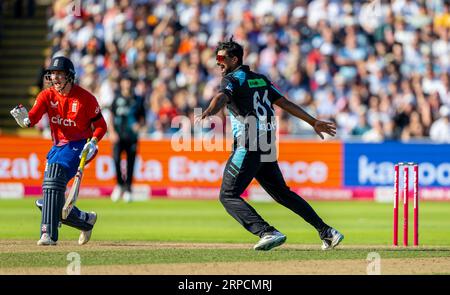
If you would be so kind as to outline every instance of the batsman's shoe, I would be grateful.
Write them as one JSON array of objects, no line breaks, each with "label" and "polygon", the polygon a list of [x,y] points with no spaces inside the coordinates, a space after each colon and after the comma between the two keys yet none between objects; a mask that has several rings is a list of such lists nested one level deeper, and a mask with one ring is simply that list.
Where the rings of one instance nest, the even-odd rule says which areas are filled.
[{"label": "batsman's shoe", "polygon": [[53,241],[47,233],[43,233],[40,239],[37,243],[37,245],[42,246],[56,245],[58,243],[54,241]]},{"label": "batsman's shoe", "polygon": [[281,245],[286,241],[287,237],[278,231],[272,231],[274,232],[269,232],[264,234],[259,241],[253,248],[255,249],[253,250],[259,250],[266,251],[271,250],[271,249]]},{"label": "batsman's shoe", "polygon": [[[81,231],[79,238],[78,244],[80,245],[84,245],[85,244],[90,240],[92,233],[93,227],[91,230],[87,231]],[[97,215],[95,212],[91,212],[87,214],[89,214],[89,218],[87,222],[88,223],[94,226],[97,220]]]},{"label": "batsman's shoe", "polygon": [[322,250],[330,250],[337,246],[344,239],[344,235],[343,235],[338,231],[335,229],[330,227],[326,230],[326,234],[324,238],[322,240]]}]

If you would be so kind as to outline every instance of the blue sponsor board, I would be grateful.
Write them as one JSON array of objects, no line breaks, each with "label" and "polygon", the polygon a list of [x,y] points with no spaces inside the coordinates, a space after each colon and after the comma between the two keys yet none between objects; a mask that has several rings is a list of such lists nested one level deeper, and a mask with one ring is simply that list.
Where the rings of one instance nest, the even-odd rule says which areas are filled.
[{"label": "blue sponsor board", "polygon": [[[363,143],[344,143],[344,186],[389,186],[393,185],[394,179],[394,164],[401,162],[414,162],[419,164],[419,184],[422,186],[445,187],[450,187],[450,144],[411,144],[393,142],[373,144]],[[409,173],[412,182],[413,177],[412,168]]]}]

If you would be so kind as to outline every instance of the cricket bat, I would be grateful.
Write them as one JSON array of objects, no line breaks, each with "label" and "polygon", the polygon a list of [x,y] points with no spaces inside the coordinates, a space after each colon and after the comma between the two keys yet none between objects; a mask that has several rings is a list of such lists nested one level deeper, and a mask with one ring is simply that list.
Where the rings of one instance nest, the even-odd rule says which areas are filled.
[{"label": "cricket bat", "polygon": [[87,150],[82,153],[80,161],[75,178],[62,210],[62,219],[64,219],[65,220],[70,213],[77,199],[81,182],[88,151]]}]

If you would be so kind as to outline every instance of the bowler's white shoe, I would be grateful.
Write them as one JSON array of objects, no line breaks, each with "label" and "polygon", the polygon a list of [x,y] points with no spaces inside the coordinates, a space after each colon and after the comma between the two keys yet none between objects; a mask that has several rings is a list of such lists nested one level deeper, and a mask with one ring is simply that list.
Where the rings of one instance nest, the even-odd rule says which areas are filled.
[{"label": "bowler's white shoe", "polygon": [[40,239],[37,243],[37,245],[42,246],[55,245],[58,243],[54,241],[53,241],[47,233],[43,233]]},{"label": "bowler's white shoe", "polygon": [[328,228],[327,230],[327,234],[322,240],[322,250],[328,250],[332,249],[338,245],[344,238],[344,234],[343,236],[340,232],[333,228]]},{"label": "bowler's white shoe", "polygon": [[114,203],[115,202],[119,201],[122,196],[123,192],[123,191],[122,187],[117,185],[114,189],[111,195],[111,199]]},{"label": "bowler's white shoe", "polygon": [[[81,231],[79,238],[78,244],[80,245],[84,245],[85,244],[90,240],[92,233],[93,227],[91,230],[87,231]],[[94,226],[96,222],[97,218],[97,214],[95,212],[92,212],[88,213],[89,218],[87,222],[88,223]]]},{"label": "bowler's white shoe", "polygon": [[287,237],[278,231],[272,231],[274,232],[265,233],[261,238],[258,243],[254,246],[254,250],[259,250],[266,251],[271,250],[271,249],[281,245],[286,241]]},{"label": "bowler's white shoe", "polygon": [[125,191],[123,195],[123,198],[124,202],[128,203],[132,201],[132,193],[128,191]]}]

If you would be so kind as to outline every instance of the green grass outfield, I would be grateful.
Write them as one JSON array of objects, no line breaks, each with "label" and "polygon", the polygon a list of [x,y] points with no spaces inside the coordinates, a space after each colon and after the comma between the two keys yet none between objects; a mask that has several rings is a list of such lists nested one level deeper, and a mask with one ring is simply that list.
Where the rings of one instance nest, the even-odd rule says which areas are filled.
[{"label": "green grass outfield", "polygon": [[[99,217],[95,227],[93,239],[101,241],[139,241],[247,243],[257,242],[257,238],[245,230],[226,212],[219,201],[179,200],[154,199],[146,202],[124,203],[113,203],[108,199],[80,199],[78,203],[79,208],[85,211],[96,211]],[[325,222],[341,231],[345,236],[345,245],[390,245],[392,241],[392,205],[372,202],[309,202]],[[34,204],[34,197],[18,200],[0,200],[0,239],[39,239],[40,213]],[[288,236],[288,244],[320,244],[317,232],[302,219],[287,209],[276,203],[251,203],[266,220]],[[450,245],[450,202],[421,202],[420,207],[420,243],[427,246]],[[60,230],[60,240],[72,240],[78,237],[79,231],[65,226]],[[402,208],[400,208],[399,229],[399,241],[402,241]],[[410,208],[410,242],[412,242],[412,208]]]},{"label": "green grass outfield", "polygon": [[[450,257],[450,248],[441,246],[450,246],[450,203],[422,202],[420,210],[420,247],[416,249],[400,247],[396,249],[389,248],[392,242],[392,205],[372,202],[311,202],[311,204],[327,223],[339,229],[345,236],[342,249],[334,251],[319,251],[321,242],[316,231],[302,219],[277,203],[252,203],[259,213],[268,221],[288,236],[286,245],[269,252],[254,252],[250,246],[259,239],[246,231],[226,213],[219,201],[154,199],[146,202],[124,203],[113,203],[108,199],[82,199],[77,202],[80,209],[97,212],[99,217],[91,241],[88,245],[98,243],[105,246],[136,242],[150,242],[219,243],[223,244],[220,249],[171,248],[167,247],[161,249],[136,247],[136,249],[94,249],[80,247],[75,244],[80,231],[64,226],[60,231],[60,241],[83,255],[85,265],[97,265],[196,262],[271,261],[325,259],[364,259],[372,248],[385,258]],[[0,237],[3,245],[20,240],[30,241],[30,248],[35,248],[35,242],[39,237],[40,214],[34,203],[34,197],[18,200],[0,200]],[[57,247],[46,248],[41,252],[34,252],[32,260],[26,251],[14,251],[14,247],[0,252],[0,267],[30,267],[63,266],[67,264],[66,257],[68,248],[61,249]],[[248,249],[234,248],[232,244],[248,244]],[[399,224],[400,229],[399,242],[403,240],[401,214]],[[412,243],[412,207],[410,217],[410,243]],[[317,249],[306,248],[302,249],[300,245],[317,245]],[[225,247],[229,242],[230,248]]]}]

